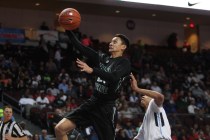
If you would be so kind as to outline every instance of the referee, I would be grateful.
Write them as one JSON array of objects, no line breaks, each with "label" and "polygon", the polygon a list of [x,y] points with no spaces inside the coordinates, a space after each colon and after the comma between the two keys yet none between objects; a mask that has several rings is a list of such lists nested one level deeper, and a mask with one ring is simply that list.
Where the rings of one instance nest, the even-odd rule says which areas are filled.
[{"label": "referee", "polygon": [[22,132],[22,128],[12,119],[13,113],[12,107],[10,106],[6,106],[3,108],[4,112],[3,110],[3,115],[2,119],[0,123],[0,140],[27,140],[27,138],[23,131]]}]

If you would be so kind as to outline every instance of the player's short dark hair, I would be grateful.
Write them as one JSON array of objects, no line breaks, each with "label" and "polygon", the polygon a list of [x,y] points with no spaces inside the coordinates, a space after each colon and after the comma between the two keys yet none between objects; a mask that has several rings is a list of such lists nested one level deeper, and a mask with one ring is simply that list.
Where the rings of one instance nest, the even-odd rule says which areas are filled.
[{"label": "player's short dark hair", "polygon": [[125,35],[121,34],[116,34],[115,37],[119,37],[122,41],[124,45],[125,44],[128,49],[129,45],[129,40]]}]

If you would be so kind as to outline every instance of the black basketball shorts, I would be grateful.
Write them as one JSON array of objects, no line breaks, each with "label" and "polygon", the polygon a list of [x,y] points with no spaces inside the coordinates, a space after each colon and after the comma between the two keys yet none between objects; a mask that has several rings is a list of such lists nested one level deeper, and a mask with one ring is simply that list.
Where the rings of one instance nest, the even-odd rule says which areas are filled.
[{"label": "black basketball shorts", "polygon": [[114,140],[115,138],[115,128],[117,116],[116,109],[114,102],[110,103],[111,102],[96,102],[89,99],[83,104],[79,107],[66,115],[65,117],[75,123],[78,128],[85,128],[91,126],[93,126],[96,132],[99,139],[100,140]]}]

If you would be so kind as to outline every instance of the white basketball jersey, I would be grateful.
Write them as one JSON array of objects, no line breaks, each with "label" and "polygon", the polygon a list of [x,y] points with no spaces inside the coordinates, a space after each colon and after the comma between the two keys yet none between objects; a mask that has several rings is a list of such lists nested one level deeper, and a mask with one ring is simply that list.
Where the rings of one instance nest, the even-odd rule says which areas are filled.
[{"label": "white basketball jersey", "polygon": [[166,115],[165,111],[162,106],[160,107],[158,107],[154,101],[154,99],[152,99],[149,104],[144,117],[143,122],[139,130],[138,135],[134,138],[138,138],[140,140],[161,140],[159,139],[171,140],[171,129]]}]

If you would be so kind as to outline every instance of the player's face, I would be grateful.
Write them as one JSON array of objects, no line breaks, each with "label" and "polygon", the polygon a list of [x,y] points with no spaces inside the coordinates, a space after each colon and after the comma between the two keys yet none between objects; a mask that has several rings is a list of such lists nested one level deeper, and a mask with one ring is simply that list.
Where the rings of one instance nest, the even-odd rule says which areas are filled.
[{"label": "player's face", "polygon": [[110,43],[109,46],[109,52],[117,52],[125,50],[126,47],[123,43],[122,45],[122,40],[118,37],[114,37]]},{"label": "player's face", "polygon": [[4,113],[4,120],[7,121],[11,119],[12,117],[13,112],[11,108],[5,108]]}]

